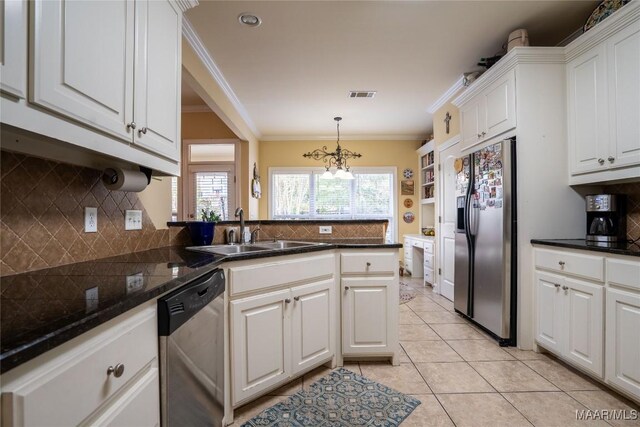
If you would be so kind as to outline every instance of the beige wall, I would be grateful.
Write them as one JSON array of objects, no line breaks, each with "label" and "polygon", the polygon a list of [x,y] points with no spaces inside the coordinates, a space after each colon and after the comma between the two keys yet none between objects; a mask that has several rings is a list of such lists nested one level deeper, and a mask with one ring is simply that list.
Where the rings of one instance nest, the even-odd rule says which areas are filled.
[{"label": "beige wall", "polygon": [[[434,139],[437,145],[460,133],[460,116],[458,108],[449,102],[438,110],[433,115],[433,125]],[[447,134],[444,120],[447,112],[451,115],[450,128],[450,132]]]},{"label": "beige wall", "polygon": [[[350,166],[367,167],[379,166],[395,167],[397,171],[397,196],[398,200],[397,215],[399,226],[398,242],[402,235],[420,233],[418,217],[419,201],[417,167],[418,161],[416,150],[420,145],[420,141],[342,141],[343,147],[361,154],[362,158],[349,161]],[[335,141],[261,141],[260,146],[260,169],[262,181],[262,197],[260,201],[260,219],[268,219],[269,194],[268,169],[272,167],[322,167],[322,162],[302,157],[302,154],[325,145],[332,151],[335,147]],[[414,196],[400,196],[400,183],[402,179],[402,173],[405,168],[413,168],[416,187]],[[402,215],[408,211],[414,212],[416,219],[412,224],[406,224],[402,219]],[[414,203],[412,208],[408,209],[403,206],[403,201],[407,198],[412,199]]]},{"label": "beige wall", "polygon": [[156,229],[167,229],[166,223],[171,220],[171,177],[154,178],[154,177],[147,188],[138,194],[138,198],[144,207],[152,222]]}]

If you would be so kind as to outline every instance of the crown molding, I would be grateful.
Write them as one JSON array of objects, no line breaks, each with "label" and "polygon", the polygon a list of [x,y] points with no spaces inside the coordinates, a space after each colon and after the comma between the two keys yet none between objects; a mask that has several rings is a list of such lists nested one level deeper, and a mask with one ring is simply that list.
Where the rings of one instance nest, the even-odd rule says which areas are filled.
[{"label": "crown molding", "polygon": [[[427,136],[423,134],[419,135],[411,134],[388,134],[383,135],[377,134],[363,134],[345,135],[341,134],[340,141],[423,141]],[[335,141],[337,136],[299,135],[269,135],[261,137],[260,142],[277,142],[310,141]]]},{"label": "crown molding", "polygon": [[563,47],[515,47],[494,65],[484,73],[461,94],[452,101],[455,106],[459,108],[464,104],[491,85],[519,64],[566,64],[565,51]]},{"label": "crown molding", "polygon": [[213,112],[209,106],[207,105],[185,105],[181,106],[181,112],[184,113],[209,113]]},{"label": "crown molding", "polygon": [[183,13],[190,9],[195,7],[199,4],[198,0],[174,0]]},{"label": "crown molding", "polygon": [[570,43],[565,48],[567,63],[608,38],[613,34],[630,25],[639,19],[640,15],[640,1],[631,1],[608,17],[603,21],[592,28]]},{"label": "crown molding", "polygon": [[212,77],[220,87],[237,112],[253,133],[256,138],[260,139],[261,135],[248,113],[224,77],[221,71],[216,64],[204,44],[195,31],[189,20],[183,16],[182,29],[183,36],[192,48]]},{"label": "crown molding", "polygon": [[464,87],[464,75],[461,75],[451,87],[441,95],[435,103],[430,106],[427,113],[433,114],[442,107],[455,95]]}]

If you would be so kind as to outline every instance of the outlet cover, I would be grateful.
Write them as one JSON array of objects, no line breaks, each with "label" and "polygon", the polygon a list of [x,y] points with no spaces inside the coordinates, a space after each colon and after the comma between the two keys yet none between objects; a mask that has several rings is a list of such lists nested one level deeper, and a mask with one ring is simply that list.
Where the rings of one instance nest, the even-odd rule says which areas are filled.
[{"label": "outlet cover", "polygon": [[84,230],[86,233],[90,233],[97,232],[97,208],[93,207],[85,207]]},{"label": "outlet cover", "polygon": [[125,210],[125,230],[142,230],[142,210]]},{"label": "outlet cover", "polygon": [[319,234],[332,234],[332,226],[320,226],[319,229]]},{"label": "outlet cover", "polygon": [[143,288],[144,284],[144,277],[142,272],[131,275],[128,275],[126,278],[127,294],[137,291]]}]

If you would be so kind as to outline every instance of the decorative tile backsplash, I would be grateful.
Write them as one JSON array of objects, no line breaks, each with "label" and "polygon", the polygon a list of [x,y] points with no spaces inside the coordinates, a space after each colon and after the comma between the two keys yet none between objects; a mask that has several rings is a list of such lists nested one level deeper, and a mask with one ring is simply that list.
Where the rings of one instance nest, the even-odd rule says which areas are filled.
[{"label": "decorative tile backsplash", "polygon": [[630,183],[612,185],[604,187],[604,192],[608,193],[623,194],[627,195],[627,239],[634,240],[640,238],[640,182]]},{"label": "decorative tile backsplash", "polygon": [[[5,275],[176,244],[187,244],[191,242],[185,228],[176,228],[157,230],[151,221],[136,193],[131,193],[107,190],[100,180],[101,171],[74,166],[9,152],[0,151],[0,275]],[[124,214],[126,209],[137,209],[143,212],[143,230],[124,231]],[[84,207],[98,207],[98,233],[84,233]]]}]

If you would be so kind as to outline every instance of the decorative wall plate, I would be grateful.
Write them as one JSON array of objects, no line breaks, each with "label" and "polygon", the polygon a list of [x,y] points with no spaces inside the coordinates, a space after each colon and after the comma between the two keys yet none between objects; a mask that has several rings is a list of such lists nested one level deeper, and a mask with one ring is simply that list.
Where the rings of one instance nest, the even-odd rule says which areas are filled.
[{"label": "decorative wall plate", "polygon": [[403,175],[405,179],[409,179],[413,177],[413,171],[411,168],[407,168],[403,171]]},{"label": "decorative wall plate", "polygon": [[405,214],[404,212],[403,218],[404,222],[409,224],[413,222],[415,219],[415,215],[411,212],[406,212]]},{"label": "decorative wall plate", "polygon": [[405,208],[411,208],[413,205],[413,200],[408,198],[406,199],[405,199],[403,203]]}]

